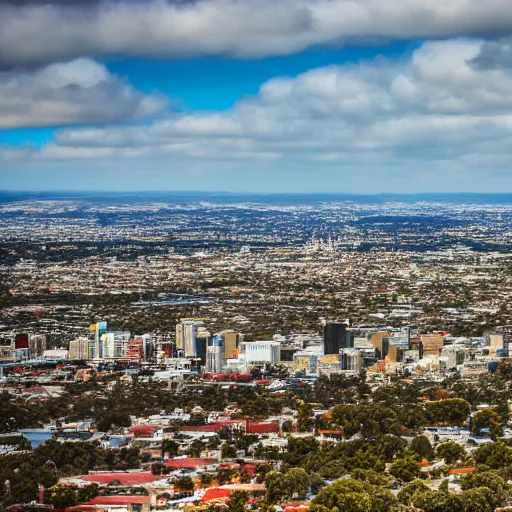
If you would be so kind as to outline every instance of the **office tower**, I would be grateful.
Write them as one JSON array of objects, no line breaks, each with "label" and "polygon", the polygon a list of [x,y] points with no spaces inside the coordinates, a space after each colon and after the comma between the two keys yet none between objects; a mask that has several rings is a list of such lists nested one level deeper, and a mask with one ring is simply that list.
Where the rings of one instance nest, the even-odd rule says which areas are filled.
[{"label": "office tower", "polygon": [[208,344],[206,358],[206,367],[207,371],[215,373],[221,372],[225,362],[225,349],[224,344],[226,339],[222,336],[218,335],[213,337],[208,340]]},{"label": "office tower", "polygon": [[224,330],[215,336],[222,336],[224,340],[224,346],[225,358],[228,359],[235,358],[237,353],[240,341],[240,334],[233,330]]},{"label": "office tower", "polygon": [[85,337],[79,338],[70,342],[69,351],[69,359],[74,360],[86,360],[90,359],[91,355],[91,343],[89,339]]},{"label": "office tower", "polygon": [[206,355],[206,345],[204,341],[199,343],[199,348],[197,340],[199,332],[204,330],[204,323],[197,321],[185,321],[181,323],[182,327],[183,347],[185,357],[198,357],[198,347],[200,352]]},{"label": "office tower", "polygon": [[420,341],[422,345],[422,355],[438,355],[442,349],[444,345],[444,337],[440,335],[420,335]]},{"label": "office tower", "polygon": [[113,359],[124,358],[127,356],[127,345],[131,335],[129,331],[109,331],[102,334],[100,341],[102,358],[115,358]]},{"label": "office tower", "polygon": [[126,355],[128,359],[135,361],[141,361],[143,358],[143,340],[140,338],[136,339],[129,339],[127,343],[127,350]]},{"label": "office tower", "polygon": [[46,349],[46,336],[41,334],[30,334],[28,338],[28,342],[29,356],[30,358],[34,358],[41,357]]},{"label": "office tower", "polygon": [[107,329],[107,322],[102,321],[97,323],[90,326],[90,331],[94,341],[93,345],[93,349],[94,359],[99,359],[103,357],[103,352],[102,348],[101,338],[103,334]]},{"label": "office tower", "polygon": [[350,348],[340,349],[339,356],[341,369],[347,371],[359,372],[363,367],[363,356],[362,352],[356,349]]},{"label": "office tower", "polygon": [[390,332],[386,331],[382,331],[380,332],[373,332],[371,335],[371,342],[374,348],[375,352],[375,357],[379,360],[384,360],[388,353]]},{"label": "office tower", "polygon": [[328,322],[324,327],[324,355],[333,354],[339,354],[340,349],[345,348],[352,348],[354,345],[354,337],[352,333],[347,331],[347,324],[339,322]]},{"label": "office tower", "polygon": [[252,342],[246,342],[242,344],[245,352],[245,359],[248,364],[266,363],[275,364],[279,363],[280,359],[280,343],[273,341],[256,341]]},{"label": "office tower", "polygon": [[182,323],[178,323],[176,326],[176,340],[175,345],[177,353],[178,352],[184,352],[185,348],[184,338],[183,325]]},{"label": "office tower", "polygon": [[143,344],[143,361],[151,361],[154,359],[156,352],[156,336],[151,334],[143,334],[141,337]]}]

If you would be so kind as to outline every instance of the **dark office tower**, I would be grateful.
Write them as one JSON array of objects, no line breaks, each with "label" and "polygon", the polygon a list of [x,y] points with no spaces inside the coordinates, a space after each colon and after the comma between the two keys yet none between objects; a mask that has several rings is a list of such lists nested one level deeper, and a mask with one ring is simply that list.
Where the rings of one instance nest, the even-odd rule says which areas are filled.
[{"label": "dark office tower", "polygon": [[406,333],[408,346],[408,350],[410,350],[412,349],[412,345],[411,340],[412,339],[411,332],[411,326],[407,326],[406,329]]},{"label": "dark office tower", "polygon": [[350,345],[351,339],[350,333],[347,332],[347,326],[345,323],[337,322],[328,322],[324,327],[324,355],[333,354],[339,354],[339,350],[343,348],[347,348],[354,345],[352,340],[352,345]]}]

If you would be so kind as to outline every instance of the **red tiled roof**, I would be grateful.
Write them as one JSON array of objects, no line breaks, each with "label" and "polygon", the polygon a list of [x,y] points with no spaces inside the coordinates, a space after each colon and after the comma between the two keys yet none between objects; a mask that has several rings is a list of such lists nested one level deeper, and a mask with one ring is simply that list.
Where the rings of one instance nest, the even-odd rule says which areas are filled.
[{"label": "red tiled roof", "polygon": [[201,503],[206,503],[213,500],[225,499],[229,497],[232,491],[231,489],[219,488],[211,488],[207,489],[205,493],[201,499]]},{"label": "red tiled roof", "polygon": [[166,468],[179,469],[194,469],[198,467],[218,462],[216,458],[186,458],[184,459],[169,459],[165,461]]},{"label": "red tiled roof", "polygon": [[133,431],[137,430],[144,431],[154,431],[162,427],[158,426],[159,425],[136,425],[129,428],[129,431]]},{"label": "red tiled roof", "polygon": [[458,468],[450,470],[449,473],[450,475],[457,474],[464,474],[471,473],[475,471],[475,468],[473,467],[469,468]]},{"label": "red tiled roof", "polygon": [[242,466],[242,470],[252,475],[254,474],[256,468],[256,464],[245,464]]},{"label": "red tiled roof", "polygon": [[179,431],[184,432],[217,432],[216,428],[214,424],[209,424],[211,425],[191,426],[183,426],[179,428]]},{"label": "red tiled roof", "polygon": [[284,508],[284,512],[305,511],[309,510],[310,504],[309,502],[293,502],[295,503],[290,503],[285,505]]},{"label": "red tiled roof", "polygon": [[93,499],[86,504],[89,505],[114,505],[137,504],[149,504],[151,500],[151,496],[135,496],[119,495],[117,496],[98,496]]},{"label": "red tiled roof", "polygon": [[113,481],[119,481],[123,485],[134,485],[152,482],[160,478],[158,475],[154,475],[150,472],[129,473],[121,472],[104,472],[100,473],[94,473],[81,476],[82,480],[98,483],[103,483],[107,484]]}]

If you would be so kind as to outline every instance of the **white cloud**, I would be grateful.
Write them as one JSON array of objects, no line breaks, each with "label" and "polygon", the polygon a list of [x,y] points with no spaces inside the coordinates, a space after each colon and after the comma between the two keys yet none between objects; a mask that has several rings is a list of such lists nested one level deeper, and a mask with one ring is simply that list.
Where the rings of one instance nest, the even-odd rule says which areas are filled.
[{"label": "white cloud", "polygon": [[79,3],[11,2],[0,4],[0,62],[7,66],[30,65],[69,59],[85,55],[96,56],[107,54],[141,56],[211,55],[220,54],[241,57],[255,57],[290,54],[314,45],[365,40],[388,39],[441,39],[459,37],[498,37],[512,34],[512,11],[508,0],[392,0],[240,0],[200,0],[191,3],[167,0],[104,1]]},{"label": "white cloud", "polygon": [[134,120],[152,116],[166,108],[166,100],[159,96],[142,94],[126,83],[109,73],[103,65],[87,58],[80,58],[70,62],[53,64],[36,71],[16,71],[0,73],[0,129],[11,128],[61,126],[80,124],[107,124]]},{"label": "white cloud", "polygon": [[502,69],[484,70],[472,63],[473,56],[478,55],[483,43],[476,40],[455,40],[444,42],[425,43],[406,60],[397,63],[380,61],[356,65],[333,66],[311,70],[296,77],[279,77],[265,83],[256,96],[242,100],[231,109],[224,112],[174,114],[148,125],[58,130],[54,141],[26,157],[32,161],[68,161],[90,160],[119,162],[150,161],[161,170],[190,164],[206,170],[229,166],[238,170],[265,168],[281,169],[330,168],[349,173],[357,169],[370,176],[384,169],[411,169],[439,177],[439,169],[459,170],[479,167],[503,169],[510,164],[509,150],[512,137],[512,74]]}]

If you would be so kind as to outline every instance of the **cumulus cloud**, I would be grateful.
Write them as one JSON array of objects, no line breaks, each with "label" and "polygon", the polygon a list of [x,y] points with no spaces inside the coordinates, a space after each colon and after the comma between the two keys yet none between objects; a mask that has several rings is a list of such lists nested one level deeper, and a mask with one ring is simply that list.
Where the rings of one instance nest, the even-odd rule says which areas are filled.
[{"label": "cumulus cloud", "polygon": [[102,65],[87,58],[80,58],[69,62],[53,64],[35,71],[17,71],[0,73],[0,129],[8,128],[61,126],[81,124],[108,124],[134,120],[152,116],[164,109],[167,101],[160,96],[142,94],[126,83],[113,75]]},{"label": "cumulus cloud", "polygon": [[16,2],[0,2],[0,64],[5,67],[22,65],[26,66],[78,57],[117,54],[136,56],[179,56],[220,54],[241,57],[255,57],[290,54],[314,45],[337,43],[365,39],[440,39],[464,36],[471,37],[495,38],[512,34],[512,12],[508,0],[422,0],[395,0],[391,2],[380,0],[245,0],[199,0],[195,1],[149,0],[98,0],[90,2],[54,0],[27,0]]},{"label": "cumulus cloud", "polygon": [[315,69],[294,77],[279,77],[264,83],[256,96],[242,100],[227,112],[198,112],[174,114],[148,125],[116,126],[58,130],[54,141],[28,157],[33,160],[69,161],[87,159],[157,159],[163,169],[171,162],[202,162],[205,169],[216,160],[242,168],[273,162],[291,168],[305,165],[371,168],[432,165],[504,167],[512,162],[509,150],[512,139],[512,76],[506,69],[482,70],[472,62],[480,54],[483,43],[477,39],[425,43],[406,60],[397,63],[380,61]]}]

